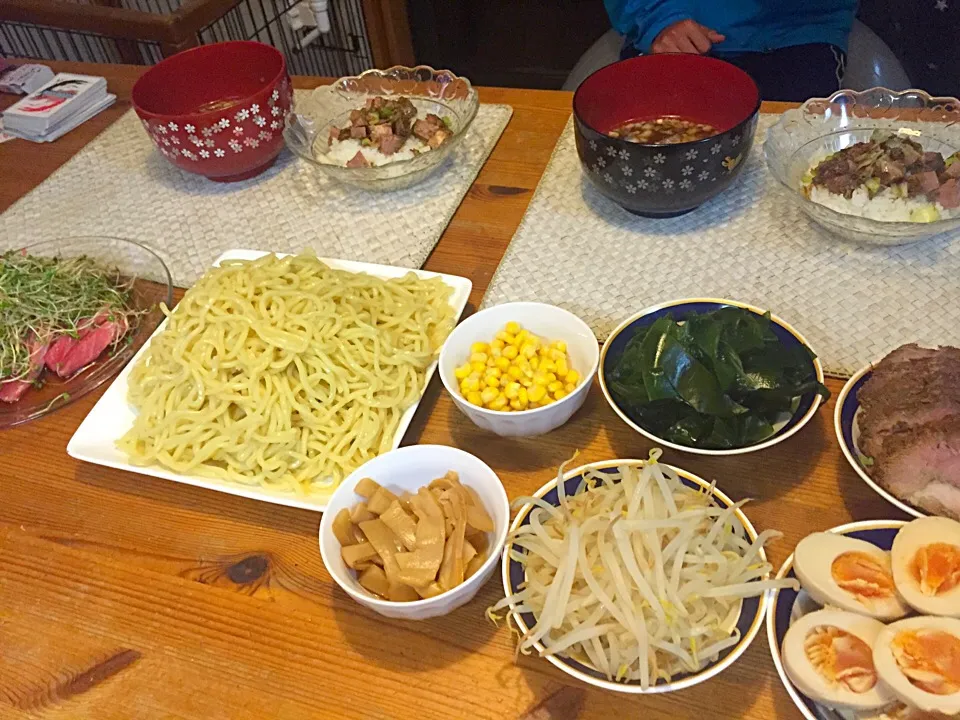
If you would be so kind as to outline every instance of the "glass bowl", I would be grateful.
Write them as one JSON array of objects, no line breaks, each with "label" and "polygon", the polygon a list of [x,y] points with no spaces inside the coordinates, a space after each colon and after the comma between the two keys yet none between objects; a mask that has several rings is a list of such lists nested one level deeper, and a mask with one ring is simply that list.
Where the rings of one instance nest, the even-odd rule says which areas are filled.
[{"label": "glass bowl", "polygon": [[801,191],[801,179],[811,166],[828,154],[868,139],[876,128],[901,133],[920,143],[925,151],[937,151],[947,156],[960,149],[960,99],[945,97],[933,97],[921,90],[893,91],[881,87],[864,91],[842,90],[826,98],[809,99],[800,108],[787,111],[769,131],[764,148],[767,164],[773,174],[787,191],[787,195],[815,222],[827,230],[845,239],[863,244],[880,245],[897,245],[915,242],[960,226],[960,217],[944,218],[930,223],[910,222],[887,222],[841,213],[809,200]]},{"label": "glass bowl", "polygon": [[147,340],[164,316],[159,307],[161,302],[171,305],[173,301],[173,288],[170,274],[163,260],[152,250],[135,242],[118,238],[91,236],[45,241],[24,247],[24,252],[32,255],[67,258],[85,256],[108,268],[117,268],[122,276],[135,278],[131,299],[132,308],[142,312],[136,325],[114,351],[103,354],[93,363],[67,380],[45,370],[41,375],[39,386],[32,387],[15,403],[0,403],[0,430],[39,418],[63,407],[95,389],[115,375]]},{"label": "glass bowl", "polygon": [[[397,66],[386,70],[369,70],[358,76],[341,78],[331,86],[317,88],[305,98],[296,100],[293,111],[287,116],[284,134],[288,147],[299,156],[317,167],[335,180],[368,190],[385,191],[402,189],[421,181],[437,169],[459,143],[475,117],[479,106],[478,94],[469,81],[446,70],[436,70],[428,66],[406,67]],[[417,108],[419,118],[429,113],[448,118],[454,134],[451,139],[438,148],[412,158],[374,167],[347,168],[327,155],[329,128],[348,125],[350,111],[361,107],[367,99],[376,96],[390,97],[407,96]]]}]

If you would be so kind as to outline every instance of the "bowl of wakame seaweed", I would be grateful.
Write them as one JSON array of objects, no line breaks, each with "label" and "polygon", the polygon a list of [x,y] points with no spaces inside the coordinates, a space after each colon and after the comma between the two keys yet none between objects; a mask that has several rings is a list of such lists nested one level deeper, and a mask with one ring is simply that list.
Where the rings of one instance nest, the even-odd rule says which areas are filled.
[{"label": "bowl of wakame seaweed", "polygon": [[767,448],[795,434],[811,419],[830,393],[825,386],[822,365],[804,337],[780,318],[751,305],[724,299],[699,298],[678,300],[647,308],[621,323],[610,335],[601,351],[599,379],[606,401],[630,427],[658,444],[691,453],[711,455],[741,454]]}]

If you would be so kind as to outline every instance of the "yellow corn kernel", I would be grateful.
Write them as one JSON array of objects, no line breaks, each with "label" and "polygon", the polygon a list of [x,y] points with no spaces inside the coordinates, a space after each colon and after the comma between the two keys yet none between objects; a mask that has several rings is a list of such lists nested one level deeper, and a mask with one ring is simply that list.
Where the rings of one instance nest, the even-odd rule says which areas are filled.
[{"label": "yellow corn kernel", "polygon": [[520,380],[524,375],[523,370],[519,366],[513,365],[508,367],[507,373],[510,377],[516,380]]},{"label": "yellow corn kernel", "polygon": [[538,372],[533,375],[533,380],[535,384],[543,386],[547,386],[548,384],[547,375],[542,372]]},{"label": "yellow corn kernel", "polygon": [[530,360],[522,355],[520,355],[515,359],[515,364],[525,371],[530,370]]},{"label": "yellow corn kernel", "polygon": [[576,386],[575,385],[571,383],[567,383],[564,387],[564,389],[568,394],[573,392],[576,388]]},{"label": "yellow corn kernel", "polygon": [[471,353],[477,354],[480,353],[485,353],[489,350],[489,345],[484,342],[474,342],[471,347]]},{"label": "yellow corn kernel", "polygon": [[491,359],[494,360],[502,356],[502,349],[498,348],[491,347],[489,354]]},{"label": "yellow corn kernel", "polygon": [[541,405],[545,406],[551,404],[556,401],[548,394],[547,393],[541,402]]},{"label": "yellow corn kernel", "polygon": [[549,385],[550,384],[558,381],[558,378],[556,374],[552,372],[548,372],[546,373],[548,384]]},{"label": "yellow corn kernel", "polygon": [[466,394],[465,396],[467,401],[473,405],[482,406],[482,394],[476,391],[474,391]]},{"label": "yellow corn kernel", "polygon": [[580,374],[575,369],[570,369],[565,378],[565,382],[575,385],[579,382],[580,378]]},{"label": "yellow corn kernel", "polygon": [[546,385],[548,392],[554,395],[559,391],[563,389],[563,383],[558,381],[554,381]]},{"label": "yellow corn kernel", "polygon": [[523,369],[524,376],[528,379],[532,380],[536,374],[534,370],[528,366]]},{"label": "yellow corn kernel", "polygon": [[503,371],[507,370],[510,366],[510,361],[505,357],[496,357],[494,365],[499,369]]},{"label": "yellow corn kernel", "polygon": [[529,398],[528,389],[521,387],[518,393],[517,399],[521,405],[521,409],[526,409],[529,402]]},{"label": "yellow corn kernel", "polygon": [[504,391],[504,395],[510,400],[517,398],[519,391],[521,387],[519,383],[514,382],[507,385]]},{"label": "yellow corn kernel", "polygon": [[478,377],[472,375],[465,379],[461,385],[461,389],[467,392],[479,391],[480,387],[480,381]]},{"label": "yellow corn kernel", "polygon": [[556,369],[555,371],[558,378],[563,379],[568,375],[569,371],[569,367],[565,358],[562,357],[556,361]]},{"label": "yellow corn kernel", "polygon": [[489,409],[496,410],[503,410],[507,406],[508,402],[507,398],[501,394],[496,397],[488,406]]},{"label": "yellow corn kernel", "polygon": [[567,393],[561,388],[559,389],[553,393],[553,397],[557,400],[561,400],[562,398],[567,396]]},{"label": "yellow corn kernel", "polygon": [[489,388],[499,388],[500,384],[500,379],[496,376],[488,375],[485,379],[484,384]]},{"label": "yellow corn kernel", "polygon": [[511,321],[506,324],[504,331],[513,335],[518,334],[522,329],[519,323]]},{"label": "yellow corn kernel", "polygon": [[567,348],[567,344],[563,341],[556,341],[552,344],[554,348],[562,352],[566,352]]},{"label": "yellow corn kernel", "polygon": [[528,400],[532,403],[540,403],[546,395],[546,388],[541,385],[535,385],[528,391]]},{"label": "yellow corn kernel", "polygon": [[522,387],[524,387],[529,388],[534,386],[534,385],[533,381],[529,378],[525,377],[519,381]]},{"label": "yellow corn kernel", "polygon": [[508,375],[502,375],[499,379],[499,388],[505,388],[513,379]]},{"label": "yellow corn kernel", "polygon": [[489,356],[484,352],[476,352],[470,355],[470,360],[471,364],[476,363],[481,363],[485,364]]},{"label": "yellow corn kernel", "polygon": [[505,347],[502,352],[502,356],[510,360],[517,358],[518,354],[518,349],[515,345],[511,344]]},{"label": "yellow corn kernel", "polygon": [[514,410],[518,411],[522,409],[521,405],[518,399],[514,399],[509,402],[510,407]]},{"label": "yellow corn kernel", "polygon": [[454,374],[457,379],[462,380],[469,376],[472,370],[472,369],[469,363],[463,365],[456,368]]},{"label": "yellow corn kernel", "polygon": [[482,373],[486,366],[484,362],[470,362],[471,368],[474,373]]},{"label": "yellow corn kernel", "polygon": [[540,360],[536,357],[534,357],[529,360],[529,366],[534,370],[539,369],[540,365]]},{"label": "yellow corn kernel", "polygon": [[484,404],[488,404],[492,402],[500,393],[496,388],[492,387],[486,387],[481,393],[481,399]]},{"label": "yellow corn kernel", "polygon": [[551,348],[549,351],[549,356],[555,361],[562,359],[566,359],[566,354],[562,351],[558,350],[555,348]]},{"label": "yellow corn kernel", "polygon": [[528,359],[533,358],[537,353],[536,347],[532,344],[528,343],[523,345],[520,351],[522,355]]},{"label": "yellow corn kernel", "polygon": [[527,342],[532,344],[539,349],[540,345],[542,344],[541,339],[537,336],[532,334],[528,334],[528,338]]},{"label": "yellow corn kernel", "polygon": [[490,344],[491,350],[503,350],[505,346],[505,342],[497,336]]},{"label": "yellow corn kernel", "polygon": [[500,369],[495,366],[487,366],[484,372],[485,376],[490,376],[499,377],[502,373]]},{"label": "yellow corn kernel", "polygon": [[516,345],[522,346],[528,338],[530,334],[526,329],[521,329],[516,334]]},{"label": "yellow corn kernel", "polygon": [[556,368],[556,363],[548,358],[544,358],[540,364],[540,368],[545,372],[553,372]]}]

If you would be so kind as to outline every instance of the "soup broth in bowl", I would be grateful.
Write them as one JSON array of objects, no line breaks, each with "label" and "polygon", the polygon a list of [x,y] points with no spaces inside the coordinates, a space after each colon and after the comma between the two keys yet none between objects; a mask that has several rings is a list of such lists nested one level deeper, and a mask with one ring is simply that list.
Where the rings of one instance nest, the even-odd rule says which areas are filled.
[{"label": "soup broth in bowl", "polygon": [[650,145],[683,143],[697,141],[716,135],[719,131],[711,125],[704,123],[700,123],[677,116],[665,116],[650,120],[625,122],[618,125],[607,133],[609,137],[622,139],[630,142]]}]

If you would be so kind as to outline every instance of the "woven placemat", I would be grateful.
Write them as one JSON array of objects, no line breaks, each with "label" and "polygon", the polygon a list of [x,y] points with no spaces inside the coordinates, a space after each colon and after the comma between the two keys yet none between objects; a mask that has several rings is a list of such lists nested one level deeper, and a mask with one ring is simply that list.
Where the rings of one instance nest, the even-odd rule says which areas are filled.
[{"label": "woven placemat", "polygon": [[511,301],[534,300],[559,305],[582,317],[602,340],[624,319],[650,305],[687,297],[719,297],[735,299],[771,309],[803,333],[820,356],[827,372],[846,377],[904,342],[960,345],[960,233],[946,234],[911,245],[888,248],[855,246],[825,233],[810,222],[788,197],[767,169],[762,153],[763,137],[779,116],[763,115],[748,163],[736,184],[696,210],[681,217],[655,220],[633,216],[598,193],[580,171],[571,121],[565,129],[522,222],[493,279],[484,300],[485,307]]},{"label": "woven placemat", "polygon": [[284,149],[273,167],[253,180],[221,185],[178,169],[156,151],[133,110],[124,115],[48,179],[0,216],[0,251],[42,240],[81,235],[106,235],[136,240],[156,250],[166,260],[177,286],[190,286],[222,252],[233,247],[290,252],[312,248],[321,256],[416,268],[420,267],[431,252],[509,121],[513,109],[506,105],[482,105],[465,138],[432,176],[414,187],[394,192],[374,193],[343,186]]}]

